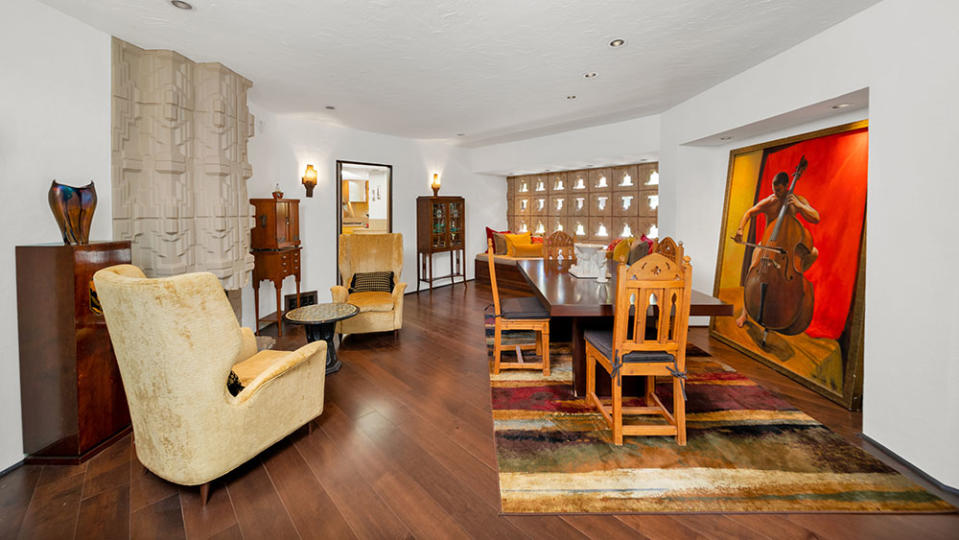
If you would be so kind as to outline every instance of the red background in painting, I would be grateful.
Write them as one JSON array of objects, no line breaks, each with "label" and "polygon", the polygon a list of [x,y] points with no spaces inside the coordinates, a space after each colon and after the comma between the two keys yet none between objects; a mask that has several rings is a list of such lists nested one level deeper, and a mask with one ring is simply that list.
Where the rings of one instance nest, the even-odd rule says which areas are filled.
[{"label": "red background in painting", "polygon": [[[805,198],[820,214],[820,224],[810,224],[797,214],[800,220],[812,234],[813,244],[819,251],[819,259],[805,272],[805,277],[813,283],[815,299],[813,319],[805,333],[810,336],[837,339],[843,332],[850,309],[858,268],[858,260],[865,209],[867,182],[868,131],[864,129],[832,135],[801,142],[765,155],[758,201],[772,194],[771,180],[779,171],[785,171],[791,177],[802,156],[806,156],[808,167],[796,184],[795,193]],[[765,216],[757,218],[756,238],[761,240],[765,227]]]}]

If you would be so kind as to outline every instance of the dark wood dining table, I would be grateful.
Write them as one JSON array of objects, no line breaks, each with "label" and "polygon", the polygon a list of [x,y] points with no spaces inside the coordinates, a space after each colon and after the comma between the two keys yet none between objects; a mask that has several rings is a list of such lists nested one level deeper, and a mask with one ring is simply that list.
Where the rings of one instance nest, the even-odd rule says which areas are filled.
[{"label": "dark wood dining table", "polygon": [[[540,301],[548,308],[551,317],[568,317],[571,322],[573,385],[575,396],[585,396],[585,376],[586,362],[584,332],[586,328],[604,325],[611,328],[616,287],[616,262],[608,261],[609,278],[606,283],[597,283],[596,279],[574,277],[568,272],[570,261],[546,261],[542,259],[517,260],[518,268]],[[693,289],[691,295],[690,316],[733,316],[733,306],[714,297]],[[606,388],[609,384],[609,378],[603,370],[597,370],[597,388]]]}]

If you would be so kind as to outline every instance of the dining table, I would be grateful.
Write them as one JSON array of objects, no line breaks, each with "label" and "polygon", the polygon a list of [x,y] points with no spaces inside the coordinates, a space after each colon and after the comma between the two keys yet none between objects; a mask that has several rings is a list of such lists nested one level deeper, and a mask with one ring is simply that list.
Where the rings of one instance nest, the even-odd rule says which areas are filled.
[{"label": "dining table", "polygon": [[[517,267],[539,300],[549,311],[551,318],[562,317],[570,319],[573,389],[576,396],[584,396],[586,389],[586,354],[584,331],[588,328],[607,326],[611,328],[616,290],[617,261],[607,261],[607,281],[603,283],[594,278],[578,278],[568,272],[572,262],[567,260],[526,259],[517,261]],[[733,306],[708,294],[693,289],[691,293],[690,316],[733,316]],[[597,370],[597,389],[606,388],[610,385],[608,374],[603,370]]]}]

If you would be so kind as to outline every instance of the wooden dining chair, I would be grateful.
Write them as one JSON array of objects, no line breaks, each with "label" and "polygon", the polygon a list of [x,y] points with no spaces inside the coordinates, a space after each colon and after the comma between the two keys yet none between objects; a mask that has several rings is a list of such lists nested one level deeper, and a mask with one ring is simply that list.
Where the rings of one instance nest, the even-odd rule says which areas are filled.
[{"label": "wooden dining chair", "polygon": [[560,230],[554,232],[544,239],[544,244],[543,255],[545,260],[556,260],[562,258],[564,260],[571,260],[576,263],[575,246],[574,239],[568,234]]},{"label": "wooden dining chair", "polygon": [[678,264],[683,260],[684,254],[683,242],[675,242],[671,237],[667,236],[662,239],[657,241],[654,246],[652,252],[661,254],[672,260]]},{"label": "wooden dining chair", "polygon": [[[685,359],[691,291],[691,268],[688,257],[678,263],[659,253],[652,253],[628,267],[623,264],[618,266],[613,329],[586,330],[586,400],[599,410],[611,430],[614,444],[622,445],[624,435],[675,435],[677,444],[683,447],[686,443],[685,414]],[[646,376],[645,403],[643,407],[623,407],[622,376]],[[596,394],[596,367],[597,363],[609,373],[612,380],[611,405],[604,404]],[[671,413],[655,393],[656,376],[671,376],[673,384],[673,407]],[[623,424],[623,414],[661,415],[667,424]],[[654,301],[659,309],[649,309]],[[636,316],[630,316],[633,305]],[[646,324],[651,316],[656,320]]]},{"label": "wooden dining chair", "polygon": [[[493,374],[499,374],[502,369],[541,369],[544,376],[548,376],[550,372],[549,341],[549,312],[536,297],[523,297],[500,300],[496,278],[494,251],[492,241],[488,240],[488,258],[490,281],[493,296],[495,313],[494,334],[494,355]],[[504,363],[501,358],[504,347],[502,341],[503,331],[520,330],[534,331],[536,335],[535,342],[519,345],[514,345],[518,361]],[[540,358],[540,362],[526,362],[523,357],[522,350],[534,349]]]}]

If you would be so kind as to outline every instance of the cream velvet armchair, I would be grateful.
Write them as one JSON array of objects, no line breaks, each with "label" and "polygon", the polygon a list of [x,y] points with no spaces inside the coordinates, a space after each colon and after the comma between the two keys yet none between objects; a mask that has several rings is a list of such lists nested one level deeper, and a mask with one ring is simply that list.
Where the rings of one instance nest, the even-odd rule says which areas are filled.
[{"label": "cream velvet armchair", "polygon": [[[160,279],[147,279],[137,266],[121,265],[102,269],[93,276],[117,359],[129,406],[137,458],[149,470],[161,478],[180,485],[202,485],[201,493],[205,503],[210,481],[224,475],[320,415],[324,405],[326,342],[313,342],[293,352],[266,350],[258,353],[252,330],[241,328],[218,280],[211,273],[195,273]],[[246,387],[235,396],[227,391],[227,381],[231,368]]]},{"label": "cream velvet armchair", "polygon": [[[403,296],[407,284],[400,281],[403,263],[402,235],[398,233],[388,234],[345,234],[339,236],[339,269],[344,286],[333,286],[331,290],[333,302],[348,302],[359,307],[360,313],[356,316],[338,323],[337,332],[343,334],[396,331],[402,327]],[[348,292],[355,273],[382,272],[393,271],[394,287],[392,293],[384,292]]]}]

